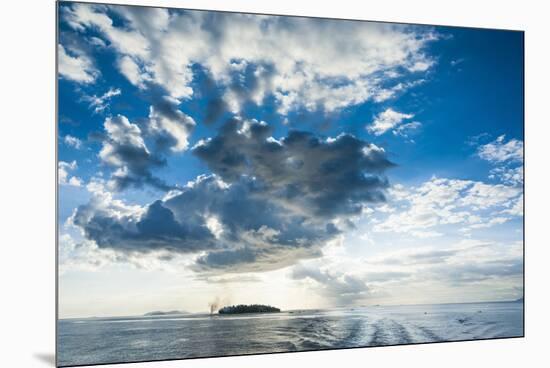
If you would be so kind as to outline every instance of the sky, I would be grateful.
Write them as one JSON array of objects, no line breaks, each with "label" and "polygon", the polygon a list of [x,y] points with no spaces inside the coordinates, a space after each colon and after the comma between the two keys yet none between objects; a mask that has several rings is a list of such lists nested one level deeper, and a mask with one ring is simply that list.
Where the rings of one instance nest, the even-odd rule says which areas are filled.
[{"label": "sky", "polygon": [[414,304],[514,300],[523,296],[523,33],[512,31],[290,17],[62,2],[59,6],[58,45],[59,312],[61,318],[135,315],[157,310],[209,311],[209,304],[262,303],[285,309],[324,308],[381,304]]}]

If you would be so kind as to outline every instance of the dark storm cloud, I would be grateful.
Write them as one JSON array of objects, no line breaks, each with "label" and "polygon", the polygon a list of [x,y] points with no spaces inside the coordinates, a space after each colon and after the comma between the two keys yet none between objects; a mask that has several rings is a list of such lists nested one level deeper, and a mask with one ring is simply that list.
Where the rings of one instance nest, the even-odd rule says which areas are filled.
[{"label": "dark storm cloud", "polygon": [[197,261],[197,265],[200,267],[226,268],[241,264],[254,264],[257,260],[257,251],[248,247],[244,248],[240,248],[231,250],[224,250],[216,252],[211,252],[204,256],[200,257]]},{"label": "dark storm cloud", "polygon": [[205,116],[203,122],[208,125],[213,123],[223,116],[227,112],[228,108],[226,103],[221,96],[217,97],[213,97],[209,99],[206,105],[205,112]]},{"label": "dark storm cloud", "polygon": [[323,141],[308,132],[294,131],[279,141],[270,138],[271,129],[267,124],[254,121],[242,121],[234,119],[225,124],[218,136],[195,147],[192,151],[208,165],[211,170],[230,183],[245,175],[255,177],[264,185],[266,193],[289,205],[299,205],[304,213],[311,216],[330,217],[340,215],[351,215],[360,213],[365,202],[381,202],[385,200],[384,191],[388,185],[387,179],[381,174],[393,164],[388,161],[383,150],[349,135],[341,135],[334,139]]},{"label": "dark storm cloud", "polygon": [[129,122],[127,118],[121,115],[106,118],[104,125],[106,133],[102,137],[102,148],[99,155],[103,163],[115,169],[111,177],[111,185],[116,190],[121,190],[131,187],[142,187],[145,183],[162,190],[166,190],[170,188],[160,179],[154,177],[151,170],[166,165],[166,160],[148,149],[143,139],[141,131],[138,126]]},{"label": "dark storm cloud", "polygon": [[[87,238],[94,240],[101,247],[124,251],[145,252],[156,250],[166,250],[179,253],[195,253],[199,251],[210,251],[204,256],[199,258],[195,268],[199,270],[212,271],[219,269],[230,271],[277,269],[294,263],[296,259],[317,257],[321,256],[320,247],[334,235],[326,230],[322,224],[306,223],[306,219],[289,213],[276,204],[257,196],[261,191],[253,180],[246,178],[230,186],[226,186],[213,176],[200,178],[192,185],[166,201],[157,201],[147,207],[144,213],[121,216],[117,208],[101,207],[94,203],[79,207],[74,216],[73,223],[82,228]],[[221,236],[207,221],[214,218],[219,223]]]},{"label": "dark storm cloud", "polygon": [[251,248],[243,248],[213,252],[207,254],[198,258],[193,269],[200,272],[205,271],[213,273],[220,272],[226,273],[231,272],[262,272],[274,270],[286,267],[295,264],[297,260],[316,258],[323,256],[319,245],[310,248],[290,247],[283,247],[272,244],[271,249]]},{"label": "dark storm cloud", "polygon": [[203,99],[203,104],[196,101],[189,101],[188,107],[199,117],[202,124],[211,125],[217,122],[222,121],[235,114],[246,116],[249,112],[249,106],[253,109],[261,104],[272,85],[272,79],[274,75],[274,70],[272,66],[248,63],[243,60],[234,60],[234,70],[230,71],[227,80],[217,82],[209,70],[200,66],[193,66],[193,71],[196,77],[193,83],[193,93],[196,98]]},{"label": "dark storm cloud", "polygon": [[176,220],[173,212],[164,206],[162,201],[157,201],[149,206],[145,214],[136,225],[140,240],[143,240],[150,246],[175,250],[182,248],[186,251],[193,251],[205,249],[212,247],[213,235],[204,224],[201,218],[194,216],[189,216],[184,223]]},{"label": "dark storm cloud", "polygon": [[[223,97],[223,90],[219,88],[215,80],[211,77],[209,72],[200,67],[196,73],[200,75],[200,83],[196,86],[194,86],[195,94],[201,98],[206,99],[206,105],[202,106],[195,102],[195,109],[199,114],[203,116],[201,122],[207,125],[213,124],[219,120],[229,111],[229,107]],[[190,104],[194,104],[192,100]]]},{"label": "dark storm cloud", "polygon": [[252,64],[246,63],[243,59],[244,66],[243,71],[234,73],[231,81],[227,87],[235,103],[241,108],[251,103],[257,105],[261,104],[267,92],[273,90],[273,79],[276,75],[275,66],[268,64]]},{"label": "dark storm cloud", "polygon": [[202,219],[190,215],[185,223],[177,221],[172,211],[164,206],[163,201],[157,201],[147,207],[146,211],[139,217],[132,213],[122,216],[116,213],[116,209],[111,207],[103,208],[98,208],[93,203],[78,207],[73,219],[74,224],[82,228],[87,238],[94,240],[100,248],[109,248],[123,251],[142,252],[149,252],[155,250],[166,250],[181,253],[190,253],[215,248],[214,237],[205,225]]},{"label": "dark storm cloud", "polygon": [[173,187],[168,184],[163,180],[155,176],[150,172],[143,172],[139,173],[131,172],[132,173],[125,172],[120,173],[114,173],[111,178],[111,182],[115,190],[123,190],[132,187],[137,188],[141,188],[146,185],[148,185],[156,189],[163,191],[169,190]]},{"label": "dark storm cloud", "polygon": [[131,122],[124,116],[120,115],[106,118],[103,133],[96,133],[90,138],[101,142],[103,146],[99,155],[103,163],[115,169],[111,175],[110,183],[113,189],[119,191],[132,187],[140,188],[147,185],[163,191],[174,189],[155,175],[153,171],[166,165],[166,156],[171,153],[183,151],[188,148],[188,137],[191,133],[195,125],[193,119],[182,112],[179,108],[179,101],[165,95],[166,91],[162,88],[151,84],[148,89],[147,100],[151,103],[148,117]]},{"label": "dark storm cloud", "polygon": [[179,110],[179,102],[166,96],[163,96],[156,99],[150,108],[149,119],[147,129],[148,134],[154,139],[156,145],[156,149],[160,151],[182,151],[188,148],[188,138],[192,131],[195,125],[194,120]]},{"label": "dark storm cloud", "polygon": [[[213,175],[199,177],[194,182],[172,194],[164,200],[154,202],[141,212],[121,216],[119,211],[92,205],[82,206],[75,212],[74,222],[83,229],[87,237],[96,241],[99,246],[126,251],[147,252],[155,250],[166,250],[179,253],[207,252],[198,257],[193,268],[198,271],[217,272],[239,272],[272,270],[295,264],[298,260],[320,257],[324,246],[352,224],[347,217],[358,214],[365,203],[384,200],[383,190],[388,186],[382,172],[392,164],[386,159],[383,151],[354,137],[345,135],[324,142],[307,132],[293,132],[279,141],[270,138],[270,128],[263,123],[232,120],[223,127],[217,137],[197,145],[192,151],[212,169]],[[142,148],[142,156],[147,152],[137,134],[134,138],[129,132],[137,133],[140,129],[126,121],[121,122],[127,131],[120,143],[116,129],[109,131],[112,140],[119,144],[132,144],[133,149]]]}]

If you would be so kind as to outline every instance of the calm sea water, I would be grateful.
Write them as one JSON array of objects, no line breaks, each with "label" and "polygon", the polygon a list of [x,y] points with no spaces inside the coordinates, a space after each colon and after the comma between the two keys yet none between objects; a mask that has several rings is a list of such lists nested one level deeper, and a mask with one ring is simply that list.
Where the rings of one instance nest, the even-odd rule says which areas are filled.
[{"label": "calm sea water", "polygon": [[58,364],[63,365],[76,365],[217,356],[258,353],[298,351],[318,349],[372,346],[504,337],[517,337],[523,335],[523,303],[515,302],[491,303],[371,307],[347,309],[292,311],[273,314],[257,314],[224,316],[200,314],[174,316],[76,319],[60,320],[58,326]]}]

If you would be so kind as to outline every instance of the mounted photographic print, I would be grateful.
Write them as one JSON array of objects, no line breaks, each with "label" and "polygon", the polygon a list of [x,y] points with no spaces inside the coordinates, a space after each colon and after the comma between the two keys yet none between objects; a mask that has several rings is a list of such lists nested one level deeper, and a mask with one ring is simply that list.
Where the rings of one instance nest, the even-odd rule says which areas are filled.
[{"label": "mounted photographic print", "polygon": [[456,27],[71,2],[59,2],[57,18],[57,152],[58,156],[57,261],[57,366],[71,366],[396,345],[516,337],[524,336],[523,275],[524,32]]}]

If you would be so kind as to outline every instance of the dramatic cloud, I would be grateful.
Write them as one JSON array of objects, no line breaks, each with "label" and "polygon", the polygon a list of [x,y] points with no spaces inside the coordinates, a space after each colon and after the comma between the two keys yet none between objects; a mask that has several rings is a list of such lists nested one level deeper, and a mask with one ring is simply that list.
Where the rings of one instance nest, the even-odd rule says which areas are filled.
[{"label": "dramatic cloud", "polygon": [[[96,29],[111,49],[117,52],[119,70],[137,87],[146,88],[145,81],[152,81],[166,89],[173,98],[182,99],[192,97],[193,91],[194,65],[201,65],[226,92],[224,96],[228,108],[235,112],[239,111],[243,102],[250,101],[260,105],[267,96],[275,98],[280,113],[284,114],[297,109],[333,111],[370,100],[383,101],[409,85],[401,81],[404,77],[416,78],[417,73],[424,73],[435,63],[425,52],[426,45],[437,37],[432,31],[404,25],[297,18],[269,17],[252,15],[175,10],[170,12],[166,9],[72,4],[63,8],[63,20],[76,31]],[[401,80],[388,83],[388,78],[381,78],[381,74],[401,76]],[[108,12],[114,12],[125,20],[116,24]],[[244,79],[252,81],[245,90],[236,81]]]},{"label": "dramatic cloud", "polygon": [[418,128],[422,125],[418,122],[411,122],[406,124],[402,124],[404,120],[410,119],[415,116],[412,114],[407,114],[398,112],[390,108],[389,108],[379,114],[371,124],[367,126],[367,130],[374,135],[379,136],[391,130],[396,135],[406,136],[407,131],[413,130]]},{"label": "dramatic cloud", "polygon": [[68,53],[63,45],[59,44],[58,47],[58,72],[61,77],[78,83],[88,84],[94,82],[99,75],[99,71],[95,67],[89,57],[79,50],[69,50],[73,53]]},{"label": "dramatic cloud", "polygon": [[143,138],[141,129],[135,124],[130,123],[126,117],[121,115],[113,117],[109,117],[105,119],[104,126],[106,133],[99,156],[104,164],[115,169],[110,182],[111,187],[117,190],[121,190],[131,186],[138,187],[148,184],[163,190],[170,189],[167,185],[159,179],[153,176],[151,170],[165,165],[165,160],[149,151]]},{"label": "dramatic cloud", "polygon": [[[270,129],[265,123],[235,120],[228,122],[216,138],[198,143],[192,151],[210,167],[215,175],[201,176],[184,188],[171,192],[161,201],[157,201],[139,211],[125,212],[98,205],[98,201],[79,207],[74,216],[74,223],[82,229],[87,238],[96,242],[99,247],[116,249],[125,252],[146,252],[162,250],[178,253],[198,254],[194,268],[200,271],[244,272],[277,269],[293,264],[302,259],[320,257],[325,244],[341,232],[336,223],[338,219],[360,214],[365,204],[385,201],[384,191],[388,184],[382,172],[391,166],[382,149],[345,134],[323,142],[309,133],[293,132],[278,141],[270,136]],[[131,166],[131,170],[136,171],[148,166],[150,156],[139,134],[139,128],[121,117],[109,119],[109,150],[139,152],[146,164]],[[128,167],[128,158],[111,152],[112,165],[116,166],[124,162],[124,167]],[[123,131],[124,140],[118,139]]]},{"label": "dramatic cloud", "polygon": [[[113,189],[121,190],[131,187],[141,187],[146,184],[161,190],[168,190],[172,188],[152,174],[152,170],[166,165],[166,155],[183,151],[188,148],[188,138],[195,125],[194,120],[179,110],[178,101],[164,95],[162,89],[156,87],[150,95],[151,103],[148,117],[140,119],[138,123],[130,123],[126,117],[121,115],[106,118],[104,124],[105,134],[102,138],[103,144],[99,156],[103,163],[115,170],[112,175],[111,185]],[[101,111],[106,107],[106,100],[120,93],[120,91],[111,89],[101,97],[91,99],[91,104]]]},{"label": "dramatic cloud", "polygon": [[[194,254],[203,251],[210,251],[197,259],[195,270],[223,269],[230,272],[275,269],[294,263],[296,259],[316,257],[320,256],[321,241],[332,236],[321,224],[308,224],[304,218],[290,214],[266,200],[257,197],[261,190],[253,180],[246,180],[229,186],[214,176],[205,176],[163,201],[157,201],[144,208],[127,206],[120,201],[116,202],[102,190],[89,204],[79,207],[75,213],[73,223],[82,229],[87,238],[94,241],[101,248],[106,248],[128,253],[133,252],[147,253],[162,250],[177,253]],[[210,222],[215,217],[221,232],[212,228]]]},{"label": "dramatic cloud", "polygon": [[77,169],[77,165],[76,161],[69,162],[59,161],[58,164],[58,180],[60,185],[65,185],[79,187],[82,185],[82,180],[75,176],[70,176],[70,172]]},{"label": "dramatic cloud", "polygon": [[234,119],[226,124],[219,135],[211,140],[199,142],[193,149],[193,153],[206,163],[212,171],[229,183],[233,182],[244,175],[256,178],[265,187],[264,191],[287,208],[304,215],[328,217],[343,214],[360,214],[365,202],[381,202],[385,199],[383,191],[387,186],[387,180],[380,174],[393,165],[387,159],[383,149],[346,134],[323,141],[307,132],[291,131],[287,137],[277,140],[271,137],[271,128],[262,122]]},{"label": "dramatic cloud", "polygon": [[179,101],[167,96],[154,96],[154,101],[149,110],[149,119],[147,127],[148,133],[156,140],[157,148],[164,149],[168,148],[173,152],[180,152],[188,149],[188,138],[195,125],[195,121],[190,117],[185,114],[178,109]]}]

